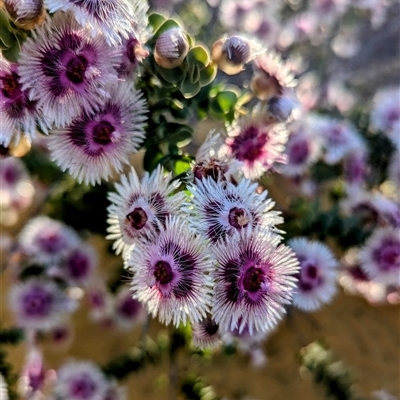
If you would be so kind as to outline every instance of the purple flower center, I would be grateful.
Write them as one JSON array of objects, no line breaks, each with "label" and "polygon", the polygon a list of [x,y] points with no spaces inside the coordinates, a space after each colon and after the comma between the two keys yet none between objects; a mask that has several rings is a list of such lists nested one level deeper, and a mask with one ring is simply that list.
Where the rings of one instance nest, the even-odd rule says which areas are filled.
[{"label": "purple flower center", "polygon": [[118,306],[118,312],[122,315],[128,318],[131,318],[137,316],[141,308],[141,303],[131,297],[127,297],[123,299],[123,300]]},{"label": "purple flower center", "polygon": [[194,168],[194,174],[195,178],[200,179],[200,180],[205,177],[211,177],[215,181],[217,181],[219,177],[223,179],[224,177],[224,173],[226,173],[227,167],[223,165],[219,164],[217,160],[212,158],[206,163],[196,164]]},{"label": "purple flower center", "polygon": [[9,98],[13,98],[20,94],[20,85],[18,81],[18,76],[16,73],[12,73],[2,78],[0,78],[3,82],[2,92],[5,97]]},{"label": "purple flower center", "polygon": [[173,275],[171,267],[168,262],[162,261],[158,261],[155,266],[154,271],[154,276],[157,281],[161,284],[167,284],[171,282],[173,277]]},{"label": "purple flower center", "polygon": [[139,208],[136,208],[130,213],[126,216],[126,218],[134,229],[139,230],[143,228],[146,224],[148,220],[147,214],[146,213],[142,208],[138,207]]},{"label": "purple flower center", "polygon": [[252,292],[256,292],[260,290],[261,286],[265,279],[265,275],[263,270],[254,266],[255,267],[251,267],[245,272],[243,280],[243,286],[246,291]]},{"label": "purple flower center", "polygon": [[64,242],[62,238],[58,232],[50,232],[46,235],[41,237],[39,237],[38,241],[41,248],[41,249],[47,253],[54,254],[58,253],[63,247],[64,246]]},{"label": "purple flower center", "polygon": [[126,54],[129,60],[132,64],[135,64],[137,61],[136,52],[136,48],[138,45],[138,40],[134,38],[133,38],[129,40],[126,46]]},{"label": "purple flower center", "polygon": [[88,64],[88,62],[85,57],[81,56],[75,56],[77,57],[71,59],[68,63],[66,69],[66,75],[69,80],[75,84],[79,84],[83,82],[85,78],[85,74]]},{"label": "purple flower center", "polygon": [[309,149],[308,142],[306,141],[300,141],[295,143],[291,146],[289,150],[289,154],[290,162],[294,164],[301,164],[305,162],[306,161],[309,154]]},{"label": "purple flower center", "polygon": [[24,311],[27,316],[45,316],[49,314],[53,300],[53,296],[42,288],[38,287],[33,287],[30,292],[26,293],[23,299],[23,307]]},{"label": "purple flower center", "polygon": [[106,121],[101,121],[94,127],[93,132],[93,139],[97,144],[104,145],[111,143],[112,139],[112,134],[115,130],[113,126],[113,125]]},{"label": "purple flower center", "polygon": [[230,225],[238,229],[242,228],[247,226],[249,222],[246,211],[242,208],[234,207],[229,212],[228,220],[229,220]]},{"label": "purple flower center", "polygon": [[388,114],[387,116],[388,126],[390,130],[393,126],[393,124],[397,122],[400,118],[400,110],[398,109],[391,109]]},{"label": "purple flower center", "polygon": [[10,167],[5,169],[3,173],[3,177],[5,181],[6,182],[10,185],[15,184],[17,181],[19,177],[19,172],[16,168]]},{"label": "purple flower center", "polygon": [[378,262],[379,266],[381,270],[386,271],[391,270],[389,269],[399,268],[400,264],[400,248],[399,244],[392,241],[387,241],[387,243],[383,243],[382,247],[376,251],[375,258]]},{"label": "purple flower center", "polygon": [[78,377],[71,381],[70,393],[74,398],[83,400],[88,399],[92,396],[96,389],[96,385],[94,381],[86,373],[82,376]]},{"label": "purple flower center", "polygon": [[215,335],[218,331],[219,327],[219,325],[214,321],[210,319],[206,319],[208,320],[204,323],[204,329],[206,333],[210,336],[211,336]]},{"label": "purple flower center", "polygon": [[268,135],[262,132],[255,126],[251,126],[246,129],[239,135],[235,137],[231,145],[232,149],[238,160],[243,161],[248,161],[253,162],[262,156],[263,152],[263,148],[268,140]]},{"label": "purple flower center", "polygon": [[77,279],[85,277],[88,273],[90,264],[87,255],[83,254],[78,250],[71,254],[68,258],[66,262],[69,273],[71,277]]},{"label": "purple flower center", "polygon": [[310,291],[322,283],[322,278],[319,273],[318,268],[315,264],[310,261],[301,261],[299,258],[301,265],[301,271],[299,277],[298,275],[299,281],[298,285],[300,289],[305,292]]}]

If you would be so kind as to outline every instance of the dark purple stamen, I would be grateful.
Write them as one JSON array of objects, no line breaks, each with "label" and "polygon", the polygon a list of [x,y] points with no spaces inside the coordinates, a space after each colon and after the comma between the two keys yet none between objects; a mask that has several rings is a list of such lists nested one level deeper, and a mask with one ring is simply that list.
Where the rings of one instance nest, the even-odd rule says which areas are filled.
[{"label": "dark purple stamen", "polygon": [[159,283],[162,284],[167,284],[171,282],[173,277],[172,269],[168,263],[164,261],[160,261],[156,263],[154,271],[154,276]]},{"label": "dark purple stamen", "polygon": [[139,207],[137,208],[136,208],[130,213],[126,216],[126,218],[130,224],[134,229],[139,230],[143,228],[146,224],[148,219],[146,212],[141,208]]},{"label": "dark purple stamen", "polygon": [[105,121],[101,121],[94,127],[93,132],[93,139],[97,144],[104,145],[111,143],[112,139],[112,133],[113,133],[115,129],[114,128],[109,122]]}]

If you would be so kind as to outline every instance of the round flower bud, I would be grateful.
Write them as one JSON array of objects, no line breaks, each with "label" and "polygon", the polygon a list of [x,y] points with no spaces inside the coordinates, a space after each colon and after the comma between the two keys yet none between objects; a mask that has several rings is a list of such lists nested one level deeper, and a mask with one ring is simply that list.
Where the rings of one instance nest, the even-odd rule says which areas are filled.
[{"label": "round flower bud", "polygon": [[40,25],[44,22],[46,14],[45,9],[43,4],[43,0],[29,0],[25,1],[17,0],[4,0],[4,5],[9,15],[17,27],[27,30],[33,29]]},{"label": "round flower bud", "polygon": [[180,66],[187,54],[189,49],[189,45],[186,34],[182,29],[178,28],[173,28],[162,33],[158,38],[155,45],[154,57],[157,64],[166,69],[171,69]]},{"label": "round flower bud", "polygon": [[253,59],[258,54],[262,52],[262,47],[247,39],[239,36],[232,36],[230,37],[217,40],[212,47],[212,59],[217,64],[219,69],[229,75],[233,75],[239,73],[244,69],[244,65]]}]

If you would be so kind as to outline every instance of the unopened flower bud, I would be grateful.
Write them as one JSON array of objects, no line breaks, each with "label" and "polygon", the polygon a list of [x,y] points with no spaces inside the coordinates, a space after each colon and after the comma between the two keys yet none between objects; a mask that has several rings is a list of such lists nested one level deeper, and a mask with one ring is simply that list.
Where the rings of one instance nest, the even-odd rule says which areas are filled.
[{"label": "unopened flower bud", "polygon": [[188,52],[189,48],[189,44],[187,39],[186,34],[182,29],[178,28],[173,28],[162,33],[158,38],[155,45],[154,57],[157,64],[166,69],[171,69],[177,67],[181,65]]},{"label": "unopened flower bud", "polygon": [[4,0],[4,5],[9,15],[17,27],[27,30],[33,29],[42,24],[45,18],[46,14],[45,9],[43,4],[43,0]]},{"label": "unopened flower bud", "polygon": [[250,87],[254,94],[261,100],[268,100],[275,96],[279,95],[281,91],[281,86],[276,78],[272,75],[270,75],[262,71],[260,71],[255,73],[250,83]]},{"label": "unopened flower bud", "polygon": [[253,59],[255,56],[263,51],[262,47],[247,39],[239,36],[232,36],[232,37],[220,39],[215,42],[212,48],[212,60],[217,63],[219,69],[220,69],[227,74],[232,75],[239,73],[244,69],[244,65]]}]

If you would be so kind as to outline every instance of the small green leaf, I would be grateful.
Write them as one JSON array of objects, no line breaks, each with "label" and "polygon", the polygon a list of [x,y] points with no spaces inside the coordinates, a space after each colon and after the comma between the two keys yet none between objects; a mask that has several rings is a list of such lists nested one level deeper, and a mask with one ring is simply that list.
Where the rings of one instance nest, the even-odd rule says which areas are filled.
[{"label": "small green leaf", "polygon": [[176,175],[180,175],[184,173],[185,173],[191,169],[191,165],[190,161],[184,159],[180,159],[175,162],[175,166],[174,171]]},{"label": "small green leaf", "polygon": [[15,42],[16,38],[5,28],[6,27],[0,26],[0,40],[7,48],[12,46],[13,42]]},{"label": "small green leaf", "polygon": [[188,63],[192,65],[197,65],[203,68],[207,67],[210,62],[210,57],[208,52],[206,48],[200,45],[194,46],[196,47],[191,48],[186,57]]},{"label": "small green leaf", "polygon": [[153,32],[156,32],[160,27],[167,19],[167,18],[160,14],[156,13],[151,13],[148,18],[150,26],[153,28]]},{"label": "small green leaf", "polygon": [[229,91],[224,91],[219,93],[216,97],[216,99],[222,111],[226,114],[230,112],[234,108],[237,101],[237,97],[236,93]]},{"label": "small green leaf", "polygon": [[218,70],[215,64],[211,63],[208,66],[200,71],[200,83],[202,87],[207,85],[212,82],[215,78]]},{"label": "small green leaf", "polygon": [[0,8],[0,26],[10,31],[11,29],[10,21],[7,14],[4,10]]},{"label": "small green leaf", "polygon": [[11,47],[6,50],[2,51],[4,58],[11,62],[17,63],[19,58],[20,48],[19,44],[16,40]]},{"label": "small green leaf", "polygon": [[156,64],[155,67],[156,70],[164,80],[175,85],[182,80],[184,76],[182,71],[179,67],[170,69],[167,69],[163,68]]},{"label": "small green leaf", "polygon": [[195,65],[190,67],[188,74],[188,77],[191,83],[195,83],[199,81],[200,77],[200,70],[199,66]]},{"label": "small green leaf", "polygon": [[181,91],[184,97],[187,99],[194,97],[200,90],[201,86],[199,82],[191,83],[189,78],[185,78],[182,82],[180,88]]}]

